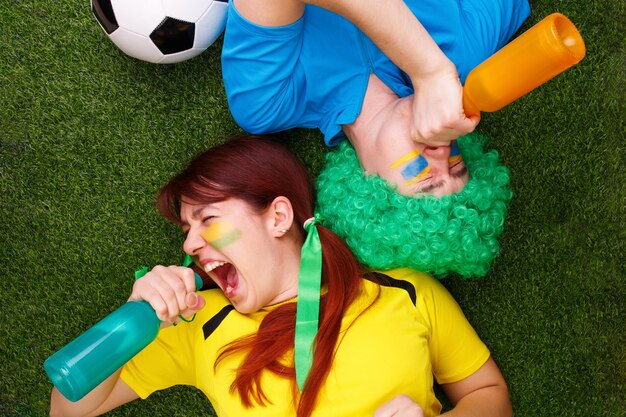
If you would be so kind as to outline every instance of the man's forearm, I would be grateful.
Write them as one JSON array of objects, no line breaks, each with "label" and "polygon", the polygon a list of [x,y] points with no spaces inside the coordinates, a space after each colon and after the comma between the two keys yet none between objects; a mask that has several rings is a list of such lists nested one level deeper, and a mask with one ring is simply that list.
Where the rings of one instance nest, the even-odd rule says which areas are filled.
[{"label": "man's forearm", "polygon": [[441,50],[423,26],[402,0],[304,0],[305,2],[319,6],[334,12],[348,19],[358,27],[399,67],[409,75],[413,81],[431,75],[454,66]]}]

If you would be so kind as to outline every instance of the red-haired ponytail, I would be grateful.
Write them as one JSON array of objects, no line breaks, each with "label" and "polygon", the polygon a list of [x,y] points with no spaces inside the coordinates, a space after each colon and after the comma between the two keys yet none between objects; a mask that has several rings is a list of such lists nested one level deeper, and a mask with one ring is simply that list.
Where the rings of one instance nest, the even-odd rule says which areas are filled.
[{"label": "red-haired ponytail", "polygon": [[[308,417],[313,411],[318,394],[331,368],[344,314],[359,292],[364,271],[342,239],[325,227],[317,225],[323,252],[322,283],[328,290],[320,299],[320,317],[313,363],[298,404],[297,417]],[[221,353],[215,366],[225,357],[240,351],[249,352],[238,369],[231,390],[238,391],[245,407],[253,407],[253,401],[264,405],[268,400],[260,384],[261,371],[266,370],[292,379],[296,396],[294,365],[281,363],[278,359],[294,347],[296,303],[289,303],[275,309],[264,318],[256,334],[238,340],[228,347]]]}]

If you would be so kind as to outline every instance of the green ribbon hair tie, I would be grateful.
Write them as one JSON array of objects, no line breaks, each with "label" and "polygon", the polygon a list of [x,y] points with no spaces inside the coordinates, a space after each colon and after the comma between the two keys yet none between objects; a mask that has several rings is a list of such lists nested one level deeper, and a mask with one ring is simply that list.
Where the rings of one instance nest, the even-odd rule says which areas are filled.
[{"label": "green ribbon hair tie", "polygon": [[322,264],[322,248],[316,224],[321,220],[317,214],[304,222],[304,228],[307,232],[307,236],[301,251],[301,260],[298,284],[298,295],[294,344],[294,355],[296,382],[301,393],[313,362],[313,343],[318,330]]}]

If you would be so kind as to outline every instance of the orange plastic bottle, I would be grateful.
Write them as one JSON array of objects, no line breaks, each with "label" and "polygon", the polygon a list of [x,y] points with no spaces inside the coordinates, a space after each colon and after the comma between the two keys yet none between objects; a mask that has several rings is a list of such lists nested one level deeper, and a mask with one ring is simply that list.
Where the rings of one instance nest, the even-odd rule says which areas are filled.
[{"label": "orange plastic bottle", "polygon": [[493,112],[500,109],[579,62],[585,55],[585,46],[582,37],[572,22],[565,16],[559,13],[555,13],[548,16],[504,47],[471,71],[467,77],[463,92],[463,104],[466,115],[477,114],[481,111]]}]

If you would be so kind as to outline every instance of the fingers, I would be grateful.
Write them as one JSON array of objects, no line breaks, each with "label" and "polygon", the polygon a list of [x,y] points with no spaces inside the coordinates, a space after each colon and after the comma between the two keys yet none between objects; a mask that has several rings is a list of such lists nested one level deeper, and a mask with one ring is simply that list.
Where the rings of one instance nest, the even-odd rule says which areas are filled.
[{"label": "fingers", "polygon": [[185,298],[187,309],[180,314],[184,316],[192,315],[203,308],[205,306],[206,302],[203,297],[196,293],[188,293]]},{"label": "fingers", "polygon": [[422,408],[407,395],[402,394],[381,405],[381,407],[375,412],[374,417],[423,417],[424,415]]},{"label": "fingers", "polygon": [[474,129],[479,124],[481,117],[479,112],[478,114],[474,114],[467,116],[471,121],[473,125]]},{"label": "fingers", "polygon": [[193,310],[197,310],[202,298],[200,297],[195,293],[188,293],[185,298],[185,302],[188,309]]},{"label": "fingers", "polygon": [[463,88],[455,71],[438,74],[418,80],[413,80],[415,91],[413,99],[413,109],[411,135],[414,140],[429,146],[447,146],[452,141],[473,131],[480,120],[480,114],[466,116],[463,107],[462,99],[463,95]]},{"label": "fingers", "polygon": [[195,313],[196,313],[204,307],[206,303],[205,299],[197,293],[188,293],[185,298],[187,306],[185,310],[180,312],[177,317],[169,322],[164,322],[161,327],[165,327],[171,324],[176,324],[182,321],[188,322],[193,321]]},{"label": "fingers", "polygon": [[152,307],[161,321],[174,322],[178,315],[192,315],[198,310],[204,306],[204,299],[196,295],[195,280],[193,271],[189,268],[174,266],[165,267],[163,266],[157,266],[142,278],[136,281],[131,294],[130,300],[146,300]]},{"label": "fingers", "polygon": [[473,115],[469,117],[465,117],[465,115],[455,115],[453,116],[445,116],[439,119],[434,118],[430,120],[422,121],[420,125],[414,125],[412,136],[415,141],[430,146],[449,146],[450,142],[461,136],[473,132],[480,120],[480,115]]}]

